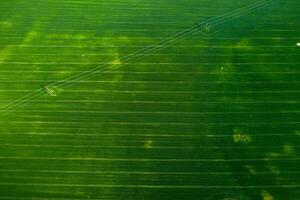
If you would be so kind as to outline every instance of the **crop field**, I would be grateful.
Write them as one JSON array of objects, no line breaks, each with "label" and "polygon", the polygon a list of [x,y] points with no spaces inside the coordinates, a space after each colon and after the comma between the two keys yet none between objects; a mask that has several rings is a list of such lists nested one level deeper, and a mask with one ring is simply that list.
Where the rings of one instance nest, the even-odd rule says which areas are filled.
[{"label": "crop field", "polygon": [[0,200],[222,200],[300,200],[300,2],[295,0],[152,0],[0,0]]}]

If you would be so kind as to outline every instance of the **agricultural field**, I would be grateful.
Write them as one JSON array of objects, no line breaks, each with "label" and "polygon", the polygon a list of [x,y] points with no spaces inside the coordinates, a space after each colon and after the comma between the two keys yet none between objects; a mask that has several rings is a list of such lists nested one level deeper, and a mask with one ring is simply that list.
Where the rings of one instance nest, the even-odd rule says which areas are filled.
[{"label": "agricultural field", "polygon": [[300,200],[300,11],[300,2],[295,0],[155,0],[151,1],[141,0],[1,0],[0,8],[0,200],[222,200]]}]

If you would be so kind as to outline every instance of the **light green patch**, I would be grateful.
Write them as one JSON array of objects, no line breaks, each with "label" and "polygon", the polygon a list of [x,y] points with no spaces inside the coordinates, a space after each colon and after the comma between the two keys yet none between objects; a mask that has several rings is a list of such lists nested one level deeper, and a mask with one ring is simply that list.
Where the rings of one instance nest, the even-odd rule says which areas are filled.
[{"label": "light green patch", "polygon": [[273,196],[268,192],[264,190],[261,195],[262,195],[263,200],[274,200]]},{"label": "light green patch", "polygon": [[279,167],[272,165],[268,164],[270,165],[267,166],[270,172],[276,174],[280,174],[280,172]]},{"label": "light green patch", "polygon": [[38,32],[39,31],[33,30],[29,32],[25,37],[22,44],[27,44],[31,42],[32,42],[32,41],[35,37],[40,36],[40,33]]},{"label": "light green patch", "polygon": [[14,48],[15,47],[9,46],[5,47],[0,53],[0,62],[3,62],[11,55]]},{"label": "light green patch", "polygon": [[147,140],[144,145],[145,146],[143,147],[148,149],[153,147],[153,141],[151,140]]},{"label": "light green patch", "polygon": [[282,150],[283,148],[283,152],[284,154],[293,155],[296,153],[295,148],[294,146],[287,144],[285,145],[283,145]]},{"label": "light green patch", "polygon": [[247,144],[253,142],[253,141],[250,135],[248,134],[243,133],[243,131],[241,129],[237,128],[236,127],[233,131],[233,136],[232,134],[233,140],[234,143]]},{"label": "light green patch", "polygon": [[280,157],[283,155],[281,153],[275,152],[269,152],[265,154],[269,157]]},{"label": "light green patch", "polygon": [[245,166],[247,169],[252,175],[257,174],[257,171],[256,171],[254,166],[246,165]]},{"label": "light green patch", "polygon": [[240,49],[248,50],[252,50],[253,48],[249,40],[245,39],[242,39],[242,40],[238,42],[235,46],[235,48]]},{"label": "light green patch", "polygon": [[118,65],[122,64],[122,63],[119,58],[118,54],[116,52],[115,57],[115,58],[112,62],[113,65]]},{"label": "light green patch", "polygon": [[0,29],[7,29],[12,28],[13,24],[11,21],[0,21]]},{"label": "light green patch", "polygon": [[87,39],[91,37],[91,35],[87,34],[49,34],[44,37],[47,39],[55,39],[70,40],[70,39],[81,40]]},{"label": "light green patch", "polygon": [[[4,48],[0,53],[0,62],[4,62],[5,61],[12,55],[16,48],[18,48],[19,47],[12,46],[8,46]],[[39,33],[35,30],[28,32],[24,38],[20,45],[23,46],[21,45],[26,45],[31,43],[34,38],[35,37],[39,35]]]},{"label": "light green patch", "polygon": [[[108,68],[108,70],[119,68],[122,63],[122,61],[121,61],[117,46],[112,42],[119,39],[110,38],[106,38],[102,40],[102,44],[103,46],[107,46],[111,47],[109,52],[112,56],[112,60],[109,62],[110,64]],[[120,79],[121,78],[120,76],[116,76],[113,81],[116,81]]]},{"label": "light green patch", "polygon": [[126,43],[130,43],[130,41],[129,37],[121,36],[120,35],[117,39],[117,41]]}]

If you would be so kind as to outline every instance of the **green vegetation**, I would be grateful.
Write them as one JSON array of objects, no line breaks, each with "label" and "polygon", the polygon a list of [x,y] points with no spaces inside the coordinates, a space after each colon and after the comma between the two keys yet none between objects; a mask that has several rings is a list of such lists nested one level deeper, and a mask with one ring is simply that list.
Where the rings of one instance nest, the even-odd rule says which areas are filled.
[{"label": "green vegetation", "polygon": [[[300,30],[300,4],[296,1],[269,0],[257,2],[252,0],[233,1],[227,0],[210,1],[206,0],[173,1],[169,0],[155,1],[133,0],[123,1],[69,0],[12,0],[0,2],[0,123],[0,199],[25,200],[66,199],[178,200],[230,200],[298,200],[300,196],[299,148],[300,136],[300,58],[299,54]],[[248,5],[257,5],[247,12]],[[169,38],[168,43],[159,43]]]}]

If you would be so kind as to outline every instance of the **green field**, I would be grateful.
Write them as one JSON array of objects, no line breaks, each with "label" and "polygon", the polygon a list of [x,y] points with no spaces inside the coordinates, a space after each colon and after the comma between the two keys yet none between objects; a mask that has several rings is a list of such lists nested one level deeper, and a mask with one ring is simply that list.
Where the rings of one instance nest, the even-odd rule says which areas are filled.
[{"label": "green field", "polygon": [[9,0],[1,0],[0,6],[0,199],[7,200],[163,200],[300,200],[300,53],[300,2],[295,0],[216,0],[126,0]]}]

